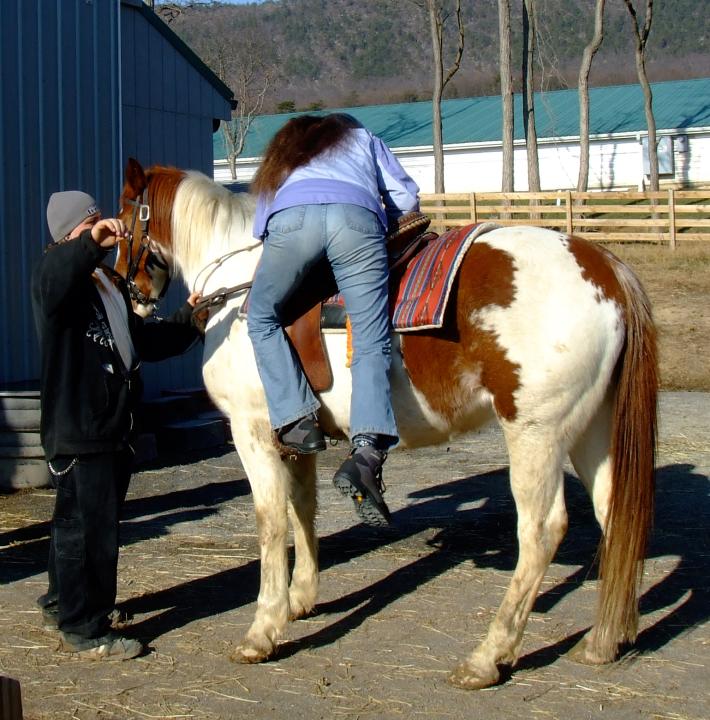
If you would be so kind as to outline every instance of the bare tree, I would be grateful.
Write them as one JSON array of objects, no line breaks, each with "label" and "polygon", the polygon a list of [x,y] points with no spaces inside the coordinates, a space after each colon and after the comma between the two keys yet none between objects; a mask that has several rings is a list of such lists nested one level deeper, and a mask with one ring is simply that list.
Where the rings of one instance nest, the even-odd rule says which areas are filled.
[{"label": "bare tree", "polygon": [[534,68],[536,37],[536,25],[535,0],[523,0],[523,51],[522,66],[523,88],[523,113],[526,142],[528,177],[528,189],[533,192],[540,191],[540,182],[538,148],[534,109]]},{"label": "bare tree", "polygon": [[509,0],[498,0],[500,85],[502,104],[502,192],[512,192],[514,188],[514,112],[511,51],[511,13]]},{"label": "bare tree", "polygon": [[604,18],[605,0],[596,0],[594,28],[593,36],[583,52],[582,62],[580,67],[578,85],[580,128],[580,158],[577,191],[584,191],[588,190],[589,168],[589,90],[588,83],[592,62],[603,41],[604,33],[604,27],[603,22]]},{"label": "bare tree", "polygon": [[[435,193],[444,193],[444,167],[441,105],[444,89],[458,70],[463,56],[465,35],[461,9],[461,0],[454,0],[454,11],[447,9],[448,0],[411,0],[414,4],[424,9],[428,14],[433,55],[432,131],[433,135],[433,146],[435,177]],[[443,42],[444,26],[453,14],[457,24],[457,46],[454,58],[450,65],[444,73],[444,55]]]},{"label": "bare tree", "polygon": [[229,33],[216,31],[215,27],[226,20],[225,9],[220,6],[204,6],[197,2],[180,4],[171,3],[161,6],[160,11],[166,22],[189,22],[199,29],[191,43],[193,49],[222,81],[233,91],[236,102],[230,121],[221,121],[221,130],[225,145],[228,166],[232,180],[237,180],[236,161],[243,150],[248,133],[255,117],[261,113],[267,93],[276,74],[276,62],[268,39],[257,33],[245,33],[237,40]]},{"label": "bare tree", "polygon": [[[235,66],[229,78],[229,83],[237,101],[237,107],[232,112],[231,120],[221,122],[221,129],[225,144],[228,165],[232,180],[237,180],[236,161],[243,150],[248,132],[255,117],[261,113],[266,95],[273,77],[273,68],[262,61],[262,55],[257,52],[244,52],[245,48],[241,46],[238,52],[238,59],[232,58]],[[252,44],[247,42],[247,51]]]},{"label": "bare tree", "polygon": [[653,112],[651,87],[647,76],[645,60],[646,56],[646,48],[651,28],[653,16],[653,0],[646,0],[645,15],[643,25],[641,25],[635,8],[631,0],[624,0],[630,17],[635,41],[635,54],[637,73],[643,92],[648,135],[649,181],[651,190],[656,192],[659,188],[659,176],[655,117]]}]

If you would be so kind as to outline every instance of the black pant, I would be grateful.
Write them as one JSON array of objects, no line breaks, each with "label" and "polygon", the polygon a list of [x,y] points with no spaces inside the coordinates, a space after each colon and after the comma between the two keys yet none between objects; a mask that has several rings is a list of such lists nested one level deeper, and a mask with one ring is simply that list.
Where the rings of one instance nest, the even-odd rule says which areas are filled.
[{"label": "black pant", "polygon": [[[51,533],[48,569],[49,581],[48,593],[40,602],[44,605],[50,605],[56,596],[59,629],[88,638],[99,637],[109,630],[108,616],[115,606],[119,539],[119,514],[125,498],[130,478],[132,453],[127,451],[78,456],[76,464],[65,474],[54,477],[57,490]],[[56,470],[61,471],[69,465],[72,458],[61,457],[51,463]]]}]

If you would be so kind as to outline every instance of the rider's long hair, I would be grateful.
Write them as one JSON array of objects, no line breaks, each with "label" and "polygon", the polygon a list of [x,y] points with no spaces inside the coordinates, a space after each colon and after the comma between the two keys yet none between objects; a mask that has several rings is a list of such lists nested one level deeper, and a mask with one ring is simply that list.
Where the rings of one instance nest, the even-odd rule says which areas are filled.
[{"label": "rider's long hair", "polygon": [[342,143],[350,130],[362,126],[352,116],[337,113],[324,116],[306,115],[292,118],[274,136],[267,149],[259,169],[251,185],[251,192],[272,197],[292,171],[307,164],[314,158]]}]

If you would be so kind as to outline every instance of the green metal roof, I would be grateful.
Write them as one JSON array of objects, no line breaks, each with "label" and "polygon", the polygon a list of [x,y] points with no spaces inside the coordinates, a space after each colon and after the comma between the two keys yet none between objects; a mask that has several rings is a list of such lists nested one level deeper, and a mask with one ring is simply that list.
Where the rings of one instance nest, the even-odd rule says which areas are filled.
[{"label": "green metal roof", "polygon": [[[431,118],[431,101],[340,109],[355,117],[392,148],[432,145]],[[658,130],[678,130],[710,126],[710,77],[683,81],[671,81],[652,84],[654,113]],[[471,98],[442,101],[443,138],[445,145],[462,143],[495,142],[501,140],[501,96]],[[640,85],[635,84],[590,88],[590,135],[599,135],[646,131],[643,94]],[[539,138],[564,137],[577,137],[579,133],[578,93],[576,88],[535,94],[536,127]],[[257,157],[262,155],[268,142],[287,120],[302,113],[257,116],[250,129],[241,157]],[[519,93],[515,97],[515,138],[523,140],[522,97]],[[214,135],[214,156],[216,160],[226,158],[222,133],[217,131]]]}]

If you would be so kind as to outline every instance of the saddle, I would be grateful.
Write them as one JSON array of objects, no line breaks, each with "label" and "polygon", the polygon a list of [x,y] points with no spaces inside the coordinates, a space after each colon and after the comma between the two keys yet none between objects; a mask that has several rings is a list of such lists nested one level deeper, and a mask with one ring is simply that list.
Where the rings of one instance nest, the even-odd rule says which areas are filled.
[{"label": "saddle", "polygon": [[[328,262],[323,260],[311,270],[291,302],[284,320],[287,334],[300,359],[305,373],[314,391],[319,392],[331,387],[333,380],[332,371],[325,351],[322,330],[326,328],[345,328],[345,308],[336,295],[337,286]],[[397,223],[388,233],[386,239],[389,261],[391,287],[396,287],[409,262],[430,242],[438,237],[437,233],[427,231],[431,219],[422,213],[412,212],[400,217]]]}]

